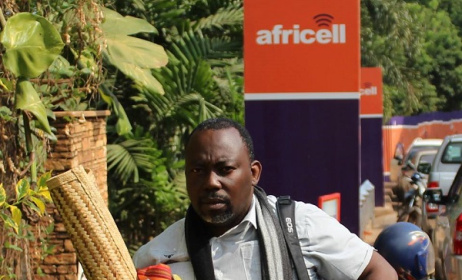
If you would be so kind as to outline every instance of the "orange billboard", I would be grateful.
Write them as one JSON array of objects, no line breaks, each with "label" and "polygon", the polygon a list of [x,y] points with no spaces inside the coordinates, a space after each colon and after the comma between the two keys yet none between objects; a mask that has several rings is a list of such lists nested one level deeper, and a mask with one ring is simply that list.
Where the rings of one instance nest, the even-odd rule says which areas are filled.
[{"label": "orange billboard", "polygon": [[369,68],[363,67],[361,69],[360,100],[360,115],[363,116],[367,115],[382,116],[383,114],[382,80],[382,71],[380,67],[373,67]]},{"label": "orange billboard", "polygon": [[332,0],[312,1],[290,0],[244,0],[244,32],[245,94],[264,93],[355,93],[359,92],[360,52],[360,0]]}]

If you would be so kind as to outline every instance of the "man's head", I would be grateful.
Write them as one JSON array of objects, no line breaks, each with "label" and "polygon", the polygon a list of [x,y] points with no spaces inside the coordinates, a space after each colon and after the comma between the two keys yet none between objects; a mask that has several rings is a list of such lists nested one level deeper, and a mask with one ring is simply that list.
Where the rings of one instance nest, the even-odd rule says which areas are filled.
[{"label": "man's head", "polygon": [[232,120],[219,118],[208,120],[201,124],[192,132],[186,145],[186,165],[185,169],[187,188],[193,209],[210,227],[213,235],[220,235],[230,228],[238,224],[246,215],[250,207],[253,196],[253,188],[258,182],[261,171],[261,164],[253,159],[253,150],[252,141],[246,129]]},{"label": "man's head", "polygon": [[193,130],[189,136],[186,146],[188,145],[189,139],[193,136],[195,132],[206,130],[217,130],[230,128],[234,128],[238,131],[241,138],[245,145],[246,146],[250,161],[253,161],[255,157],[254,153],[253,142],[251,137],[247,129],[237,122],[233,120],[226,118],[212,118],[205,121],[201,123]]}]

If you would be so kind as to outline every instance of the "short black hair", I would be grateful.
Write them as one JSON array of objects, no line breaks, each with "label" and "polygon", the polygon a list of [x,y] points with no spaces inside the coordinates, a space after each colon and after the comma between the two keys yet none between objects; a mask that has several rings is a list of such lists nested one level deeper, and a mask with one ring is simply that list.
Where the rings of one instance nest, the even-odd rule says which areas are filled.
[{"label": "short black hair", "polygon": [[247,148],[250,161],[252,162],[255,158],[252,138],[251,138],[250,134],[246,128],[239,123],[231,119],[221,117],[219,118],[214,118],[208,119],[199,124],[190,134],[186,142],[185,147],[187,147],[189,140],[192,136],[192,135],[198,131],[211,130],[218,130],[230,128],[234,128],[238,130],[240,136],[244,143]]}]

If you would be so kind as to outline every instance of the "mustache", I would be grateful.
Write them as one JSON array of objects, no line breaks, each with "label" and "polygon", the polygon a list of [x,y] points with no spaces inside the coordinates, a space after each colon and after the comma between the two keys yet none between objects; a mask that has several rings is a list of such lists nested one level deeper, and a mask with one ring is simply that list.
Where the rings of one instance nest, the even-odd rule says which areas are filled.
[{"label": "mustache", "polygon": [[214,192],[210,192],[200,198],[200,202],[218,201],[226,203],[229,203],[230,200],[228,196],[224,195]]}]

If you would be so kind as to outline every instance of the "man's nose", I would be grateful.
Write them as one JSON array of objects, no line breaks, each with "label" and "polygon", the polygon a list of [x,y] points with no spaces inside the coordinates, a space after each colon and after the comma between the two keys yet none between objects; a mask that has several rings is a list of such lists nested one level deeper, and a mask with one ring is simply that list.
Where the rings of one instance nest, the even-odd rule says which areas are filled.
[{"label": "man's nose", "polygon": [[221,188],[220,177],[216,172],[212,171],[210,172],[209,173],[207,177],[206,184],[206,186],[207,188],[212,189]]}]

